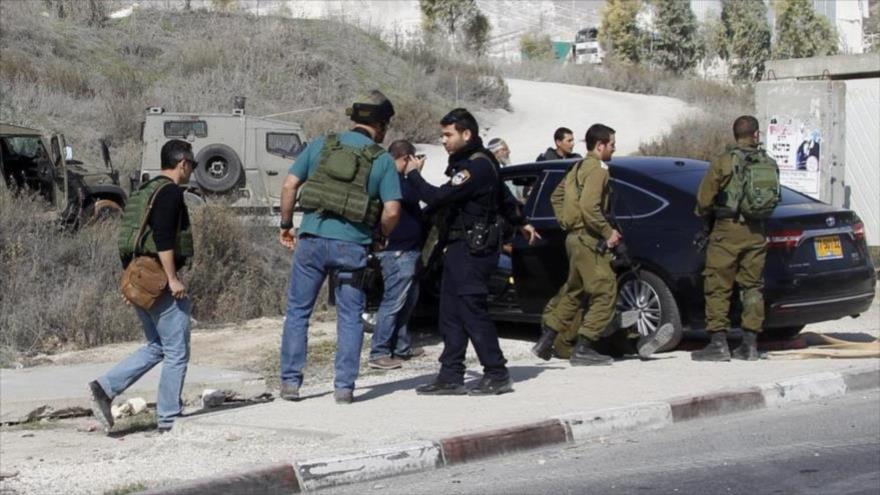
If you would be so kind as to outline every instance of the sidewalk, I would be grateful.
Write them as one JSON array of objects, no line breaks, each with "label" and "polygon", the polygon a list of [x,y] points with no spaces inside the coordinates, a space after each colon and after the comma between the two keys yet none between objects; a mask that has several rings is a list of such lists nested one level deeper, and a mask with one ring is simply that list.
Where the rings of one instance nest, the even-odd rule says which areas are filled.
[{"label": "sidewalk", "polygon": [[[683,351],[661,354],[646,363],[635,359],[619,361],[609,367],[572,368],[566,360],[540,361],[529,354],[530,341],[504,338],[502,343],[515,385],[515,393],[492,397],[418,397],[413,388],[433,378],[442,344],[428,345],[426,357],[406,363],[406,368],[387,373],[361,372],[353,405],[334,404],[330,379],[317,380],[307,373],[302,402],[277,401],[180,418],[172,433],[155,438],[138,431],[114,438],[89,429],[97,423],[91,417],[53,423],[49,429],[0,429],[0,472],[16,474],[0,482],[0,493],[99,493],[116,489],[171,488],[193,480],[215,479],[242,472],[255,483],[282,478],[309,488],[388,474],[387,464],[368,468],[370,454],[381,461],[410,462],[406,469],[433,468],[478,454],[481,446],[465,434],[501,429],[510,439],[522,437],[524,424],[547,424],[549,429],[524,432],[538,441],[555,434],[553,441],[581,440],[590,423],[603,423],[613,433],[617,419],[608,419],[610,408],[622,408],[624,417],[637,410],[656,413],[650,423],[656,428],[680,419],[701,396],[727,397],[716,392],[737,389],[759,400],[761,407],[773,407],[785,401],[813,400],[835,396],[854,389],[880,387],[878,359],[763,360],[756,362],[698,363]],[[806,328],[811,331],[876,337],[880,326],[876,304],[867,318],[847,319]],[[58,380],[57,388],[80,393],[85,378],[75,376],[71,367],[55,366],[30,370]],[[468,355],[469,381],[479,377],[472,349]],[[858,387],[841,378],[841,373],[858,373]],[[503,452],[512,446],[507,442],[492,452]],[[213,370],[203,367],[201,376],[211,376]],[[407,455],[400,454],[400,446],[406,444]],[[191,385],[198,372],[187,377]],[[293,462],[299,470],[294,478]]]},{"label": "sidewalk", "polygon": [[[114,366],[114,362],[57,366],[46,366],[13,370],[9,369],[0,369],[0,423],[23,422],[31,412],[40,407],[48,405],[55,410],[74,407],[90,408],[90,399],[87,384]],[[244,394],[261,393],[265,388],[263,380],[258,374],[206,366],[189,365],[183,394],[187,397],[198,396],[204,388],[231,389]],[[161,368],[160,364],[152,369],[130,388],[121,398],[141,396],[149,402],[154,402]]]}]

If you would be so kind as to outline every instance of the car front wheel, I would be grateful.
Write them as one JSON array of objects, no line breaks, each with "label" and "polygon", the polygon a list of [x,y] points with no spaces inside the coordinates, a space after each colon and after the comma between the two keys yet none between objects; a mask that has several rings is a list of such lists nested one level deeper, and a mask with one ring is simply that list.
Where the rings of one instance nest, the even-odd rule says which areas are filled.
[{"label": "car front wheel", "polygon": [[621,276],[618,281],[618,293],[617,308],[620,312],[633,310],[638,311],[638,318],[635,328],[641,336],[648,336],[653,334],[664,324],[669,323],[673,326],[674,332],[672,340],[666,345],[660,348],[659,351],[667,351],[675,349],[681,340],[683,333],[679,309],[672,293],[663,280],[654,273],[641,269],[637,275],[631,272]]}]

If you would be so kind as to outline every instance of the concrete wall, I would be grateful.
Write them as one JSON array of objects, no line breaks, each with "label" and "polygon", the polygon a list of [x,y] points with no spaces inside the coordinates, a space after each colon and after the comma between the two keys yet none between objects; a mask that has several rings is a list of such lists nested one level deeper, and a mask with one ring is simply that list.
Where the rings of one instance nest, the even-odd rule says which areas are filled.
[{"label": "concrete wall", "polygon": [[827,203],[844,206],[845,124],[845,83],[837,81],[809,81],[783,80],[759,82],[756,86],[756,108],[768,153],[775,158],[779,165],[783,184]]},{"label": "concrete wall", "polygon": [[756,86],[756,103],[757,115],[768,151],[779,163],[783,184],[830,204],[854,210],[864,220],[868,244],[874,246],[880,245],[880,111],[880,78],[831,81],[807,81],[790,79],[759,82]]},{"label": "concrete wall", "polygon": [[868,244],[874,246],[880,245],[880,78],[846,80],[846,138],[845,198],[844,206],[853,209],[862,219],[866,228]]}]

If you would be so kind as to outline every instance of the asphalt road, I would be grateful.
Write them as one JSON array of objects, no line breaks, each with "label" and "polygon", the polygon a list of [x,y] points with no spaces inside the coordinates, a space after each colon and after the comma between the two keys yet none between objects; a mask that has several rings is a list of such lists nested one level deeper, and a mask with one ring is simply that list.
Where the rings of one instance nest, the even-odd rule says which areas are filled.
[{"label": "asphalt road", "polygon": [[324,490],[319,493],[352,494],[519,494],[715,494],[880,494],[880,393],[876,391],[851,394],[843,398],[774,410],[766,410],[683,423],[661,431],[636,433],[569,447],[534,451],[428,472]]}]

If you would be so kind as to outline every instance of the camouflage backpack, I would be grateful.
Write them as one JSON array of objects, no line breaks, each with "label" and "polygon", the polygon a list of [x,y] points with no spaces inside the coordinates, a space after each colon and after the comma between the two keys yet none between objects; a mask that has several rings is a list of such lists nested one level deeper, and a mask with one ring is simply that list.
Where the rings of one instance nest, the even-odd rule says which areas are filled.
[{"label": "camouflage backpack", "polygon": [[301,206],[307,210],[312,210],[322,215],[332,214],[356,223],[362,223],[372,226],[378,221],[382,206],[378,198],[370,198],[367,187],[374,160],[385,152],[379,145],[374,144],[361,148],[343,145],[336,135],[328,135],[321,152],[318,166],[303,185],[299,200]]},{"label": "camouflage backpack", "polygon": [[728,151],[732,156],[732,175],[719,196],[720,203],[718,207],[719,213],[733,217],[740,215],[748,220],[761,220],[770,216],[781,199],[781,189],[777,164],[763,149],[757,148],[728,147]]},{"label": "camouflage backpack", "polygon": [[583,162],[583,160],[572,167],[565,175],[551,196],[551,205],[558,222],[561,228],[566,231],[571,231],[583,225],[583,220],[577,205],[583,186],[577,182],[577,174]]}]

